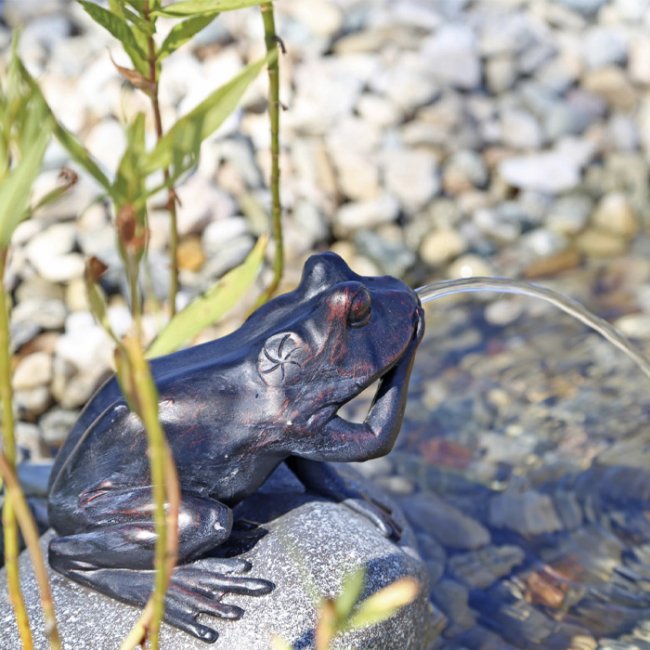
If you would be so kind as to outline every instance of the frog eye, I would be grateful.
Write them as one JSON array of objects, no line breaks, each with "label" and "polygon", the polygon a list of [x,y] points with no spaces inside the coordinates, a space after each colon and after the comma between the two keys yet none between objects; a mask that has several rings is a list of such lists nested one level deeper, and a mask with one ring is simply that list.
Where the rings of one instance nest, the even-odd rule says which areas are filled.
[{"label": "frog eye", "polygon": [[369,292],[366,288],[361,288],[352,298],[348,314],[348,322],[350,326],[356,328],[365,326],[370,321],[371,313],[371,296]]}]

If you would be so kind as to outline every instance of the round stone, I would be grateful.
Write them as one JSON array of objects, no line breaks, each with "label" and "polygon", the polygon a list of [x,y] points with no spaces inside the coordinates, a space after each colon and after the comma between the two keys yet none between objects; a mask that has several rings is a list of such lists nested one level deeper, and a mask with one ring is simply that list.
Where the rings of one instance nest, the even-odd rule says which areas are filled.
[{"label": "round stone", "polygon": [[454,258],[464,251],[466,247],[466,243],[462,237],[457,231],[450,229],[441,229],[432,232],[426,236],[420,247],[420,255],[425,262],[433,266],[438,266]]},{"label": "round stone", "polygon": [[638,218],[627,197],[621,193],[610,193],[603,197],[597,207],[592,216],[592,222],[595,227],[602,230],[611,232],[615,235],[626,239],[634,236],[637,232],[639,227]]},{"label": "round stone", "polygon": [[48,384],[52,378],[52,358],[50,354],[46,352],[35,352],[22,359],[14,371],[13,380],[14,389],[18,391],[27,390]]}]

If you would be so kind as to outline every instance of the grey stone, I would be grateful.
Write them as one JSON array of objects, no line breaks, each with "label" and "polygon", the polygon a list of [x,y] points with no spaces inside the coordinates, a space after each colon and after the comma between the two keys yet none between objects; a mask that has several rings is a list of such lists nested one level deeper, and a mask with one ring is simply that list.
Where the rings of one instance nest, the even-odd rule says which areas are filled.
[{"label": "grey stone", "polygon": [[248,232],[248,225],[244,217],[238,216],[234,216],[212,221],[203,231],[201,241],[204,253],[209,257],[220,254],[224,249],[229,247],[232,241]]},{"label": "grey stone", "polygon": [[447,548],[460,549],[475,549],[490,543],[490,532],[477,521],[469,517],[453,506],[444,501],[434,493],[428,491],[418,493],[401,500],[400,503],[410,523],[417,529],[422,529]]},{"label": "grey stone", "polygon": [[367,228],[394,221],[397,217],[399,212],[399,202],[391,195],[385,194],[377,199],[370,201],[364,201],[345,204],[339,209],[334,218],[335,228],[341,234],[353,232],[359,229]]},{"label": "grey stone", "polygon": [[[285,117],[285,122],[289,128],[313,134],[325,134],[337,121],[351,112],[367,81],[377,76],[377,62],[373,56],[362,54],[350,54],[333,59],[327,58],[316,61],[309,61],[298,69],[295,78],[296,95],[291,110]],[[338,101],[331,101],[335,96]]]},{"label": "grey stone", "polygon": [[557,151],[549,151],[504,159],[499,166],[500,175],[510,184],[521,189],[529,189],[554,194],[573,188],[580,182],[580,166],[568,157]]},{"label": "grey stone", "polygon": [[456,581],[451,579],[442,579],[432,589],[431,596],[433,601],[448,618],[451,623],[445,631],[447,636],[454,636],[463,630],[472,627],[476,621],[476,616],[469,605],[469,593],[468,588]]},{"label": "grey stone", "polygon": [[443,27],[432,37],[424,43],[422,54],[435,78],[442,82],[461,89],[474,89],[481,81],[481,69],[476,38],[473,32],[468,26],[460,24],[448,24]]},{"label": "grey stone", "polygon": [[497,580],[509,574],[514,568],[522,563],[525,557],[523,549],[515,545],[494,546],[490,545],[472,552],[457,554],[449,559],[449,568],[455,577],[470,588],[487,588]]},{"label": "grey stone", "polygon": [[24,422],[20,421],[16,423],[16,441],[18,448],[24,455],[25,459],[36,461],[40,461],[43,456],[43,452],[39,430],[37,426]]},{"label": "grey stone", "polygon": [[544,228],[538,228],[527,233],[521,237],[521,246],[522,250],[530,252],[539,257],[544,257],[553,255],[560,252],[566,248],[568,242],[566,238],[563,234]]},{"label": "grey stone", "polygon": [[583,41],[583,56],[588,67],[593,68],[598,68],[613,64],[620,64],[625,62],[627,58],[627,39],[624,32],[619,29],[605,26],[596,26],[586,32]]},{"label": "grey stone", "polygon": [[415,253],[400,241],[391,240],[374,232],[366,230],[361,230],[356,233],[354,240],[359,252],[375,262],[382,272],[386,274],[402,277],[407,269],[412,266],[415,261]]},{"label": "grey stone", "polygon": [[[420,650],[432,647],[437,635],[433,624],[441,619],[428,600],[427,570],[418,558],[413,535],[406,529],[399,546],[379,534],[372,524],[340,504],[312,499],[300,491],[295,479],[286,470],[277,473],[261,492],[240,505],[241,516],[256,518],[268,532],[244,556],[253,563],[252,575],[272,580],[277,586],[270,595],[258,598],[239,596],[228,597],[246,609],[243,618],[237,622],[212,619],[220,636],[213,648],[256,650],[269,647],[273,633],[296,647],[311,647],[317,606],[320,598],[337,595],[344,577],[362,565],[368,569],[362,599],[404,576],[413,576],[422,582],[424,589],[416,600],[388,621],[356,632],[348,633],[335,641],[334,648],[375,648]],[[137,610],[73,583],[53,572],[49,574],[64,649],[116,648],[138,616]],[[30,570],[28,557],[25,552],[20,559],[24,593],[29,615],[33,623],[35,647],[46,647],[36,583]],[[12,610],[3,584],[0,597],[0,647],[6,650],[17,650],[20,646]],[[161,637],[161,647],[171,650],[205,649],[205,643],[164,624]],[[41,541],[44,551],[52,534],[48,533]],[[0,584],[7,579],[2,571]]]},{"label": "grey stone", "polygon": [[488,177],[488,172],[484,163],[480,155],[476,152],[469,150],[462,150],[455,153],[445,162],[443,176],[443,187],[447,193],[454,194],[465,192],[472,189],[482,187],[487,183]]},{"label": "grey stone", "polygon": [[602,116],[606,109],[604,102],[597,97],[579,90],[568,93],[563,102],[554,104],[545,114],[543,124],[546,137],[554,141],[566,135],[577,135],[582,133],[597,119]]},{"label": "grey stone", "polygon": [[547,225],[550,230],[566,235],[571,235],[575,234],[584,228],[587,223],[593,207],[593,203],[588,196],[580,194],[574,194],[561,197],[553,204],[547,219]]},{"label": "grey stone", "polygon": [[40,418],[39,423],[44,441],[49,444],[58,447],[62,444],[75,423],[79,416],[79,412],[74,410],[67,410],[59,408],[53,408]]},{"label": "grey stone", "polygon": [[28,390],[50,383],[52,376],[52,360],[51,355],[46,352],[40,351],[29,355],[23,358],[16,368],[13,377],[13,386],[15,390]]},{"label": "grey stone", "polygon": [[597,12],[608,0],[556,0],[561,4],[570,9],[581,13],[586,16],[590,16]]},{"label": "grey stone", "polygon": [[440,93],[440,88],[436,78],[431,69],[430,60],[425,57],[413,52],[404,52],[382,70],[378,71],[376,78],[370,81],[371,88],[387,97],[397,109],[404,113],[413,112],[418,108],[434,101]]},{"label": "grey stone", "polygon": [[414,212],[421,208],[437,194],[440,189],[440,183],[436,158],[434,154],[425,150],[417,150],[399,149],[386,152],[383,160],[384,180],[388,191],[394,193],[407,210]]},{"label": "grey stone", "polygon": [[46,386],[35,386],[37,387],[15,391],[14,396],[15,405],[21,415],[27,419],[31,419],[43,413],[47,408],[51,401],[51,396],[50,389]]},{"label": "grey stone", "polygon": [[8,23],[14,27],[24,24],[28,21],[43,15],[45,13],[52,13],[59,12],[65,9],[71,0],[3,0],[0,7]]},{"label": "grey stone", "polygon": [[12,310],[11,317],[11,323],[12,339],[14,334],[14,329],[19,336],[19,330],[26,325],[30,325],[35,326],[40,329],[50,330],[54,330],[62,328],[65,322],[66,314],[66,309],[65,305],[62,301],[54,299],[48,300],[39,300],[31,299],[20,303]]},{"label": "grey stone", "polygon": [[536,119],[528,111],[517,109],[508,109],[503,111],[501,118],[501,123],[503,134],[503,140],[505,144],[514,148],[527,149],[534,149],[539,148],[542,142],[542,136],[540,127]]},{"label": "grey stone", "polygon": [[232,238],[225,247],[219,250],[218,254],[214,254],[207,260],[202,269],[201,274],[204,278],[213,281],[242,262],[251,250],[255,242],[253,236],[249,234],[245,234]]},{"label": "grey stone", "polygon": [[490,524],[497,528],[505,528],[517,532],[526,537],[555,532],[562,529],[562,525],[555,511],[552,500],[549,496],[531,490],[520,494],[515,492],[507,492],[494,497],[490,501],[489,518]]}]

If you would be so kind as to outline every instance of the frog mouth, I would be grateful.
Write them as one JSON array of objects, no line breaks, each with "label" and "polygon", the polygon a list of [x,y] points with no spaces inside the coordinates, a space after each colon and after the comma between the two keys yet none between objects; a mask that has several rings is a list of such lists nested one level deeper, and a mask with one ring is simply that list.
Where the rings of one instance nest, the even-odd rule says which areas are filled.
[{"label": "frog mouth", "polygon": [[[414,339],[418,341],[422,338],[424,330],[424,311],[418,300],[418,304],[414,316],[413,337],[392,363],[383,370],[381,374],[375,377],[365,384],[361,386],[359,391],[349,400],[340,406],[335,415],[352,424],[361,424],[367,420],[375,403],[382,395],[384,391],[395,388],[400,389],[396,384],[396,376],[404,366],[412,363],[411,345]],[[407,370],[405,380],[408,385],[409,374]]]}]

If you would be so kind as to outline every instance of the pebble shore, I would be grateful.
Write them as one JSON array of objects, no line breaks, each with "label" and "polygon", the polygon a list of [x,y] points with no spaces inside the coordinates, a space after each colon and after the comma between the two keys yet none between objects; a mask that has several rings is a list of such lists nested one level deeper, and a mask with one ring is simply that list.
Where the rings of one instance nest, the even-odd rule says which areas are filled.
[{"label": "pebble shore", "polygon": [[[571,295],[618,326],[642,348],[650,349],[650,0],[632,0],[276,0],[278,31],[288,50],[282,58],[282,179],[287,251],[287,288],[295,282],[306,254],[327,248],[337,251],[360,273],[399,275],[414,287],[438,279],[485,275],[529,278]],[[447,618],[439,648],[573,648],[577,650],[650,649],[650,535],[643,503],[650,481],[645,422],[650,406],[647,381],[610,346],[542,303],[494,296],[468,303],[453,299],[427,307],[428,333],[418,359],[401,447],[390,460],[376,461],[366,469],[403,499],[414,519],[436,522],[420,533],[432,571],[433,600]],[[36,461],[51,458],[112,361],[112,342],[89,314],[82,279],[84,257],[94,254],[108,264],[109,317],[118,334],[131,326],[109,212],[91,179],[82,174],[73,191],[17,229],[8,280],[16,301],[11,315],[19,441],[24,456]],[[7,26],[0,28],[0,48],[7,53],[12,29],[21,27],[20,53],[61,121],[77,134],[107,170],[114,170],[125,140],[120,123],[147,109],[146,99],[123,82],[110,60],[127,63],[117,45],[76,4],[62,0],[5,0],[0,6]],[[243,106],[204,145],[199,169],[180,189],[182,305],[244,259],[259,234],[267,229],[269,146],[264,77],[248,91]],[[162,120],[169,125],[263,51],[262,26],[256,9],[225,14],[165,63],[161,88]],[[161,299],[166,295],[167,217],[155,205],[151,212],[150,283]],[[69,160],[60,146],[51,144],[36,190],[44,194]],[[205,335],[213,336],[236,324],[235,319]]]}]

